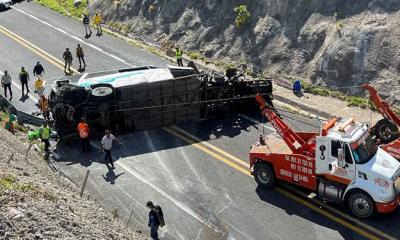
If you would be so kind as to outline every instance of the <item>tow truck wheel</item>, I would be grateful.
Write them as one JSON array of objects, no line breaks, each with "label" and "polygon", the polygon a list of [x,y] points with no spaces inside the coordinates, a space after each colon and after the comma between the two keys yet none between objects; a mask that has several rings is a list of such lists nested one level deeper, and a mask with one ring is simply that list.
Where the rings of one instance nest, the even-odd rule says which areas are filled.
[{"label": "tow truck wheel", "polygon": [[259,186],[263,187],[264,188],[270,188],[274,185],[275,181],[275,177],[274,173],[270,167],[266,164],[261,163],[257,163],[254,168],[254,174],[255,180]]},{"label": "tow truck wheel", "polygon": [[396,125],[389,120],[387,119],[382,119],[376,123],[375,133],[378,138],[381,139],[384,144],[388,143],[398,138],[399,138],[400,134],[398,129]]},{"label": "tow truck wheel", "polygon": [[355,191],[357,192],[352,193],[348,199],[348,202],[349,208],[354,215],[360,218],[368,218],[372,216],[375,212],[375,205],[372,199],[369,195],[365,193],[360,191]]}]

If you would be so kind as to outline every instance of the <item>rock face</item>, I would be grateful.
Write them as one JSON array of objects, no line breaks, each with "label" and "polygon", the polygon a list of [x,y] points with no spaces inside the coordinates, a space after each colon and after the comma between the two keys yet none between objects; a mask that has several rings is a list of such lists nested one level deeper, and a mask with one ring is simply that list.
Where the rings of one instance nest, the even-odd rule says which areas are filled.
[{"label": "rock face", "polygon": [[[257,1],[243,0],[123,0],[116,1],[104,0],[93,0],[92,7],[101,11],[108,21],[117,21],[126,23],[132,33],[143,36],[151,40],[159,39],[162,35],[175,42],[187,51],[199,51],[206,57],[228,61],[245,62],[257,72],[266,71],[272,74],[281,74],[304,78],[312,83],[333,87],[343,87],[359,85],[361,83],[369,82],[376,86],[381,94],[391,102],[400,105],[400,79],[398,75],[400,68],[399,38],[400,34],[400,0],[361,0],[357,1],[335,0],[328,1],[312,0],[261,0]],[[249,22],[238,27],[234,24],[236,16],[234,7],[244,3],[251,14]],[[358,88],[342,89],[346,91],[361,94],[362,90]]]}]

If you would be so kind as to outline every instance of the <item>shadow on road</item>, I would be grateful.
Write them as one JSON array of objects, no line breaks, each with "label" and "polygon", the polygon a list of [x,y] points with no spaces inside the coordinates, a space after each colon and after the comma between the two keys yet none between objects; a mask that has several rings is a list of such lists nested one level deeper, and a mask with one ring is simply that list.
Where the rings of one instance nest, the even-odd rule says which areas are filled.
[{"label": "shadow on road", "polygon": [[[293,204],[293,201],[274,190],[264,189],[257,187],[256,192],[260,199],[266,203],[271,204],[284,210],[288,215],[295,215],[321,226],[337,231],[345,239],[354,239],[353,231],[333,221],[329,221],[327,218],[316,212],[300,204]],[[373,217],[369,219],[359,220],[397,239],[400,239],[400,232],[395,224],[400,218],[400,209],[390,214],[377,214]],[[327,204],[340,211],[350,216],[352,215],[349,210],[344,206],[331,204],[327,203]],[[311,203],[309,203],[319,208],[321,206]],[[280,186],[283,183],[279,183]],[[306,189],[305,192],[309,192]],[[307,202],[307,199],[303,200]]]},{"label": "shadow on road", "polygon": [[113,169],[108,165],[107,164],[108,172],[107,171],[106,176],[102,175],[103,179],[107,182],[108,182],[112,185],[114,185],[117,178],[122,175],[126,173],[124,172],[122,172],[118,174],[115,174],[114,169]]},{"label": "shadow on road", "polygon": [[355,238],[354,237],[352,230],[340,225],[333,221],[329,221],[329,220],[321,215],[300,204],[295,204],[290,200],[276,191],[268,189],[263,189],[257,186],[256,192],[260,199],[265,202],[281,209],[285,211],[289,215],[295,215],[299,217],[307,220],[321,226],[337,231],[343,237],[341,238],[351,240]]}]

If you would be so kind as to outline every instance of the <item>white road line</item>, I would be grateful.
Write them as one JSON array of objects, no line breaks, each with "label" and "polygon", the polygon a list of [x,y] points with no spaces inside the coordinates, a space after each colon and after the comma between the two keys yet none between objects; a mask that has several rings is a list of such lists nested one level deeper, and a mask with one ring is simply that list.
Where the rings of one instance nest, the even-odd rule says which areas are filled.
[{"label": "white road line", "polygon": [[[130,168],[121,162],[122,160],[123,159],[120,159],[114,163],[119,166],[132,175],[144,183],[152,188],[164,197],[173,203],[178,207],[191,216],[211,229],[218,233],[222,232],[221,231],[218,227],[211,223],[206,220],[198,214],[178,200],[174,198],[170,195],[152,183],[143,176],[134,170]],[[89,144],[94,148],[100,150],[101,148],[96,144],[92,142]]]},{"label": "white road line", "polygon": [[218,227],[211,223],[206,220],[198,214],[184,204],[167,193],[149,181],[134,170],[130,168],[123,163],[120,160],[115,163],[118,165],[126,171],[144,183],[152,188],[164,197],[173,203],[178,207],[191,216],[203,224],[210,228],[216,232],[221,232]]},{"label": "white road line", "polygon": [[115,56],[115,55],[108,52],[90,43],[85,42],[84,40],[70,33],[47,22],[42,20],[37,17],[30,14],[18,8],[14,7],[11,7],[14,9],[19,12],[36,20],[64,34],[81,43],[94,49],[95,50],[100,52],[124,64],[130,67],[136,67],[135,65],[131,64],[124,60],[119,57]]},{"label": "white road line", "polygon": [[[12,81],[12,85],[18,89],[18,90],[22,91],[22,89],[21,85],[20,85],[14,81]],[[40,100],[39,99],[29,93],[28,96],[28,97],[36,103]],[[5,74],[1,71],[0,70],[0,75],[4,75]]]}]

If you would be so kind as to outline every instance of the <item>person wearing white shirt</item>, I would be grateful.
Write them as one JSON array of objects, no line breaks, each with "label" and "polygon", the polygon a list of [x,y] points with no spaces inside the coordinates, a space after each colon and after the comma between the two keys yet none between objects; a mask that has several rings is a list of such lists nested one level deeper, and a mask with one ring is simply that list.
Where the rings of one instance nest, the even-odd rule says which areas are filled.
[{"label": "person wearing white shirt", "polygon": [[1,78],[1,82],[2,86],[4,88],[4,92],[6,99],[7,97],[7,89],[9,90],[10,96],[10,101],[12,98],[12,92],[11,88],[12,80],[6,69],[4,72],[4,74]]},{"label": "person wearing white shirt", "polygon": [[101,142],[102,150],[104,150],[105,154],[105,156],[104,160],[106,163],[107,165],[107,160],[108,160],[112,167],[112,169],[115,169],[112,158],[111,153],[112,146],[114,141],[115,141],[121,145],[121,144],[115,136],[108,130],[105,131],[105,136],[103,137]]}]

